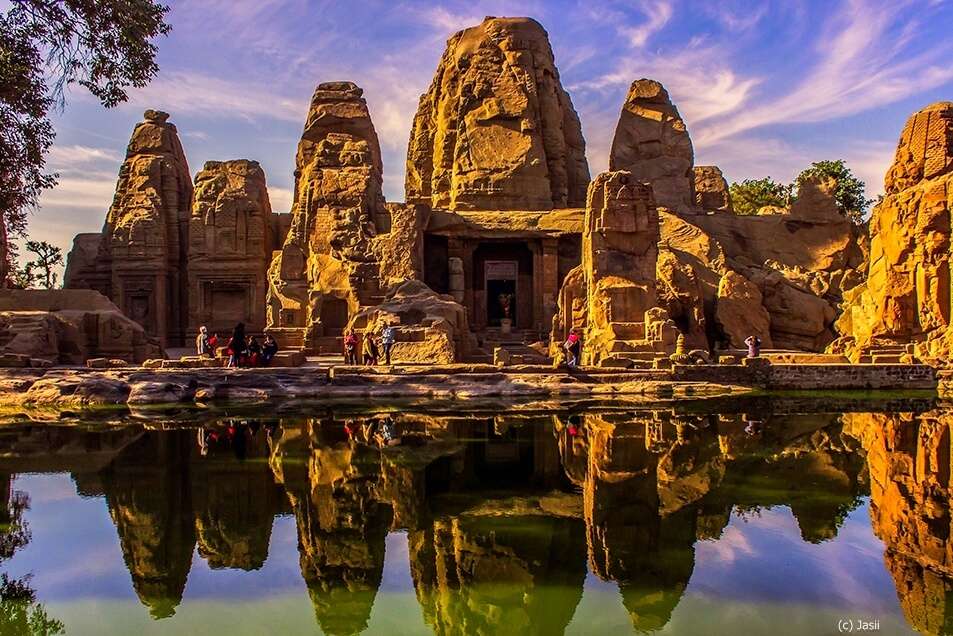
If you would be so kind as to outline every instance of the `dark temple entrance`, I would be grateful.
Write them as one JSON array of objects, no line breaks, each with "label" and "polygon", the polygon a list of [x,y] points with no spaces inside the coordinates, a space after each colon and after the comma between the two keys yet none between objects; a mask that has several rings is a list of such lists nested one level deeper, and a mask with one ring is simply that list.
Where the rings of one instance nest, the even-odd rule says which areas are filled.
[{"label": "dark temple entrance", "polygon": [[[488,278],[486,282],[487,296],[487,325],[492,326],[500,326],[502,319],[507,317],[517,324],[516,292],[517,288],[516,279],[492,279]],[[508,317],[504,306],[504,302],[508,304]]]},{"label": "dark temple entrance", "polygon": [[499,327],[506,313],[505,304],[509,303],[509,314],[513,329],[533,329],[535,296],[534,279],[534,256],[526,243],[486,241],[477,246],[473,254],[472,288],[474,292],[473,322],[475,327]]}]

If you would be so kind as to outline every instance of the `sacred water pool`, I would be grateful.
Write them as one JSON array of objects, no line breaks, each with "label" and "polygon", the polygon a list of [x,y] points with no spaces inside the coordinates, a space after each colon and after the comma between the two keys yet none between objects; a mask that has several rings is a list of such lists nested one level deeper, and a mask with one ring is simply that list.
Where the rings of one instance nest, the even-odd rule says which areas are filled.
[{"label": "sacred water pool", "polygon": [[[269,408],[8,415],[0,432],[0,488],[5,502],[0,549],[3,593],[0,632],[48,633],[60,627],[70,634],[133,633],[320,633],[335,634],[520,633],[833,633],[874,620],[881,633],[941,633],[951,629],[950,438],[953,410],[932,399],[824,400],[784,397],[640,405],[487,403],[467,409],[430,404],[277,406]],[[387,428],[402,443],[378,449],[373,437]]]}]

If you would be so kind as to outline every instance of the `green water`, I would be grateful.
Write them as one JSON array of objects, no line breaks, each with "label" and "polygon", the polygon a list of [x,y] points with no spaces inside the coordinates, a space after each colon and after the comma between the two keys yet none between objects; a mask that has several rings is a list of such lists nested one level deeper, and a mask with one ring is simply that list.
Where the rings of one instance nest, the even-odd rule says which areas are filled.
[{"label": "green water", "polygon": [[[614,407],[610,404],[340,405],[276,405],[265,409],[9,416],[0,428],[0,592],[0,634],[38,633],[101,634],[562,634],[796,634],[877,633],[948,633],[953,627],[953,544],[950,537],[950,445],[953,410],[929,400],[820,402],[798,397]],[[380,449],[373,434],[391,428],[399,443]]]}]

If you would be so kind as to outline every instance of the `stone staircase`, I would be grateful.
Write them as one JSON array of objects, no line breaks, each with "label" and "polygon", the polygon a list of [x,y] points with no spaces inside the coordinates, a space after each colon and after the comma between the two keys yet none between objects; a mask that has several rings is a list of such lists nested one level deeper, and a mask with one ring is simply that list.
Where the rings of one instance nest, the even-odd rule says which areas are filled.
[{"label": "stone staircase", "polygon": [[645,340],[645,322],[632,322],[626,323],[614,322],[612,326],[614,332],[618,338],[613,343],[609,354],[599,362],[599,366],[606,367],[631,368],[652,368],[657,360],[668,359],[668,354],[663,351],[656,351],[651,342]]},{"label": "stone staircase", "polygon": [[858,362],[862,364],[897,364],[912,363],[916,362],[914,355],[914,344],[880,344],[866,348],[859,357]]},{"label": "stone staircase", "polygon": [[487,327],[479,336],[482,341],[482,345],[476,348],[468,357],[468,362],[494,363],[493,352],[498,348],[504,349],[509,356],[518,364],[551,364],[551,358],[530,347],[529,344],[548,341],[548,335],[544,337],[539,332],[532,330],[514,330],[507,334],[502,333],[498,327]]}]

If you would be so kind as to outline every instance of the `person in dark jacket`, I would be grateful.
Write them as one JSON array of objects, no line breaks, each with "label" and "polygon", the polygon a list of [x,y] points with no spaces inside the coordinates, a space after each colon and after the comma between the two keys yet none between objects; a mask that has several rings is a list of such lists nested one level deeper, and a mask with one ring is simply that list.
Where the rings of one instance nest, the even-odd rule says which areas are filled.
[{"label": "person in dark jacket", "polygon": [[247,351],[247,346],[245,334],[245,323],[239,322],[234,329],[231,337],[227,345],[229,357],[228,367],[236,367],[240,366]]},{"label": "person in dark jacket", "polygon": [[270,335],[266,335],[264,343],[262,347],[262,362],[263,366],[268,366],[278,351],[279,349],[278,344],[274,338]]}]

